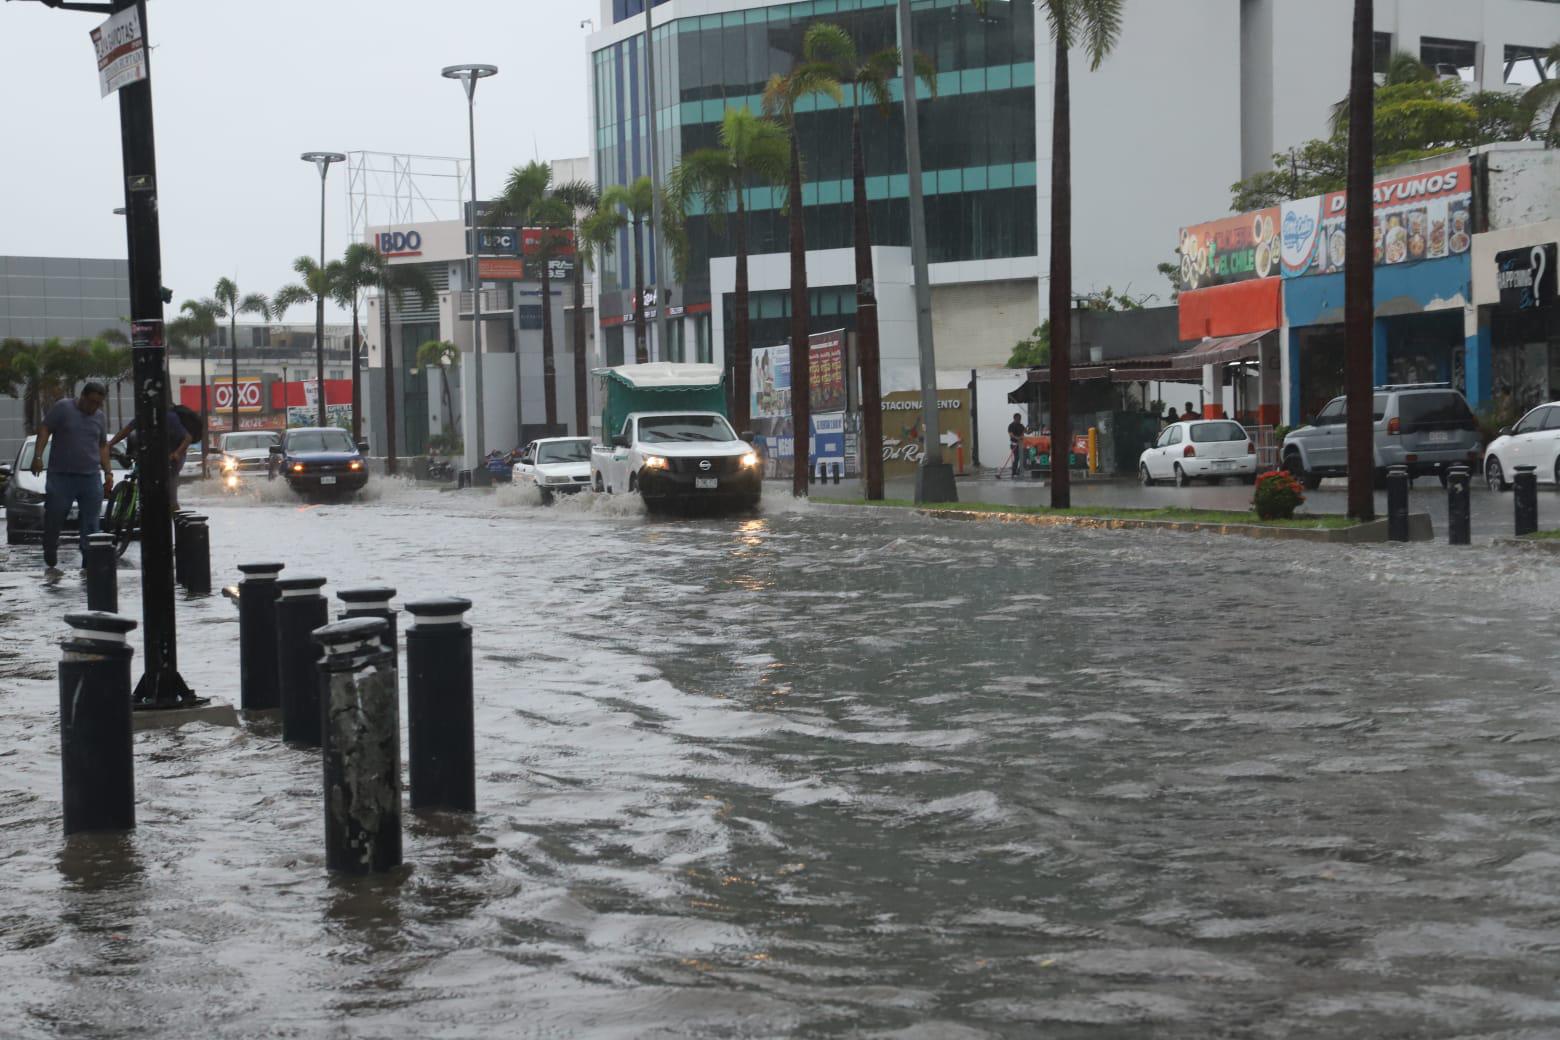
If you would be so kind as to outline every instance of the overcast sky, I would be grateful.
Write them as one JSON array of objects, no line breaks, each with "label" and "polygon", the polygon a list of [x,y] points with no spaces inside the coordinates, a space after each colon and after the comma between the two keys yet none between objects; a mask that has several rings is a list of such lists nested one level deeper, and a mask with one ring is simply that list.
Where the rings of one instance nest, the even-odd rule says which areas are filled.
[{"label": "overcast sky", "polygon": [[[478,189],[485,198],[497,191],[510,168],[538,157],[549,160],[587,155],[589,129],[586,36],[581,20],[600,16],[594,0],[152,0],[148,12],[157,138],[164,278],[178,301],[208,294],[219,276],[235,277],[243,291],[272,293],[292,279],[291,259],[318,251],[318,176],[299,156],[303,151],[378,151],[446,156],[467,155],[465,98],[459,83],[439,77],[445,64],[489,63],[501,69],[477,94]],[[100,97],[90,33],[100,16],[53,10],[24,0],[0,5],[0,255],[124,257],[124,227],[112,210],[124,203],[117,99]],[[337,165],[330,174],[326,253],[337,256],[348,242],[345,170]],[[287,320],[307,323],[313,316],[297,307]]]}]

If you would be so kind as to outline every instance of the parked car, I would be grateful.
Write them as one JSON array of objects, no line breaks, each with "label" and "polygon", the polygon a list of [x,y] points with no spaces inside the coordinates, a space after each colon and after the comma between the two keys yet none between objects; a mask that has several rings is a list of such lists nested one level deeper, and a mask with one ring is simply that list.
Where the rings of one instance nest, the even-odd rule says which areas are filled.
[{"label": "parked car", "polygon": [[585,437],[542,438],[526,446],[513,468],[511,478],[514,485],[538,488],[545,503],[555,494],[572,494],[589,487],[591,480],[591,440]]},{"label": "parked car", "polygon": [[271,448],[280,443],[279,435],[270,431],[226,433],[221,436],[217,464],[225,489],[234,490],[246,479],[268,472],[271,464]]},{"label": "parked car", "polygon": [[199,445],[191,446],[177,478],[182,482],[192,481],[200,479],[202,475],[202,460],[199,450]]},{"label": "parked car", "polygon": [[366,485],[368,478],[366,462],[363,455],[367,443],[354,444],[346,430],[333,427],[294,428],[285,432],[278,443],[269,449],[277,469],[293,491],[302,494],[327,495],[342,495],[358,491]]},{"label": "parked car", "polygon": [[[1478,467],[1480,440],[1477,422],[1463,395],[1446,384],[1385,385],[1375,389],[1372,403],[1374,473],[1377,483],[1383,483],[1389,467],[1406,466],[1411,476],[1437,475],[1444,486],[1451,466],[1461,464]],[[1323,477],[1347,475],[1346,399],[1342,396],[1333,399],[1308,423],[1287,434],[1280,453],[1284,466],[1310,490],[1319,486]]]},{"label": "parked car", "polygon": [[1560,484],[1560,402],[1539,405],[1532,409],[1514,425],[1502,429],[1499,436],[1487,447],[1484,463],[1484,476],[1491,490],[1504,491],[1510,488],[1510,481],[1519,466],[1533,466],[1538,482]]},{"label": "parked car", "polygon": [[[23,443],[13,465],[8,467],[12,476],[5,486],[2,499],[5,509],[7,544],[14,545],[41,536],[44,524],[44,511],[46,472],[35,476],[31,472],[36,440],[36,436],[28,436]],[[116,454],[111,457],[116,482],[130,470],[126,456]],[[73,505],[65,523],[65,530],[72,532],[79,530],[78,509]],[[53,449],[51,445],[44,450],[44,467]]]},{"label": "parked car", "polygon": [[1205,479],[1216,484],[1228,477],[1240,477],[1248,483],[1255,482],[1257,453],[1254,443],[1243,426],[1231,420],[1194,420],[1170,424],[1161,434],[1158,440],[1140,456],[1139,476],[1145,486],[1150,486],[1159,480],[1173,480],[1176,486],[1185,487],[1194,479]]}]

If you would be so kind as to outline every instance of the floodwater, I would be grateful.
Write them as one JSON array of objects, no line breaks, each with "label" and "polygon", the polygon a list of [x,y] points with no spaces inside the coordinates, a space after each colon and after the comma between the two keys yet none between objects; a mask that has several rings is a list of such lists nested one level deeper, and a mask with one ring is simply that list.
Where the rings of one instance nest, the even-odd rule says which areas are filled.
[{"label": "floodwater", "polygon": [[[652,522],[624,502],[537,507],[513,493],[445,495],[386,486],[358,505],[301,506],[271,489],[251,500],[206,499],[219,581],[244,560],[275,558],[341,586],[384,580],[408,598],[453,592],[474,599],[480,811],[470,819],[406,816],[406,868],[372,881],[332,879],[324,872],[319,758],[281,745],[273,726],[146,733],[136,738],[139,828],[129,836],[61,839],[54,670],[60,613],[84,601],[75,579],[43,587],[35,548],[0,558],[0,1033],[8,1037],[901,1037],[1392,1037],[1533,1038],[1560,1035],[1560,705],[1555,685],[1557,565],[1546,555],[1435,546],[1345,548],[1161,533],[1076,531],[859,514],[775,503],[756,519]],[[237,612],[218,597],[180,604],[182,667],[193,686],[236,699]],[[122,600],[135,607],[139,584],[123,571]]]}]

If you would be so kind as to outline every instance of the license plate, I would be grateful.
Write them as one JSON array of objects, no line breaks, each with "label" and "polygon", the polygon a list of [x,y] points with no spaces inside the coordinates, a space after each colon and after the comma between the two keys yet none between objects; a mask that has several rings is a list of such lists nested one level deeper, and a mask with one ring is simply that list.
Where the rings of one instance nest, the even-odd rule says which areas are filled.
[{"label": "license plate", "polygon": [[337,478],[334,476],[322,476],[319,482],[323,485],[333,485],[337,483]]},{"label": "license plate", "polygon": [[1453,434],[1449,431],[1430,431],[1427,436],[1427,441],[1431,443],[1450,443],[1453,439]]},{"label": "license plate", "polygon": [[1215,467],[1229,467],[1235,465],[1235,460],[1215,460]]},{"label": "license plate", "polygon": [[696,489],[706,490],[718,488],[719,483],[718,478],[695,478],[695,485]]}]

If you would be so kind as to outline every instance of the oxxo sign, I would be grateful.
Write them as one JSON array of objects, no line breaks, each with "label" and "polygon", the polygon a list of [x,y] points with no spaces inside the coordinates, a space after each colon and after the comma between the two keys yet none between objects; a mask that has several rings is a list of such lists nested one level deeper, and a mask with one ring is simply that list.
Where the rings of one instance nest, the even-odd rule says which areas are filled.
[{"label": "oxxo sign", "polygon": [[[242,411],[260,411],[262,404],[261,382],[256,381],[240,381],[237,388],[238,408]],[[213,404],[215,409],[219,411],[231,410],[234,405],[234,385],[230,383],[217,383],[213,385]]]},{"label": "oxxo sign", "polygon": [[422,255],[422,236],[417,230],[404,232],[381,232],[376,237],[376,249],[387,258],[417,257]]},{"label": "oxxo sign", "polygon": [[1554,305],[1556,291],[1560,286],[1555,277],[1555,260],[1560,248],[1552,244],[1545,246],[1531,246],[1495,254],[1495,286],[1500,289],[1500,305],[1502,310],[1515,311],[1529,311]]}]

